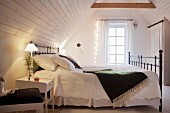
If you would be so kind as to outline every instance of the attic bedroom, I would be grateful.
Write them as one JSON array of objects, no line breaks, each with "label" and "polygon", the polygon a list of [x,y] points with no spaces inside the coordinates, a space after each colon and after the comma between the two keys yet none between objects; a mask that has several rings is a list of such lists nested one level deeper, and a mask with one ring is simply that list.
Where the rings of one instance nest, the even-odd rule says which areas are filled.
[{"label": "attic bedroom", "polygon": [[[169,113],[170,94],[170,65],[170,51],[168,50],[170,47],[170,4],[169,0],[0,0],[0,111],[7,112],[28,112],[32,113],[37,112],[53,113],[86,112],[125,113],[149,113]],[[14,95],[21,90],[26,92],[33,91],[38,91],[40,97],[45,95],[45,99],[38,102],[23,103],[21,98],[21,103],[6,104],[4,98],[9,95]],[[47,92],[49,92],[51,101],[47,103]],[[115,77],[106,78],[111,72]],[[33,45],[34,49],[27,48],[29,44]],[[46,88],[41,90],[42,86]],[[122,74],[127,76],[121,77]],[[8,92],[4,96],[5,91]],[[33,93],[29,93],[34,97]],[[116,79],[115,82],[111,80]]]}]

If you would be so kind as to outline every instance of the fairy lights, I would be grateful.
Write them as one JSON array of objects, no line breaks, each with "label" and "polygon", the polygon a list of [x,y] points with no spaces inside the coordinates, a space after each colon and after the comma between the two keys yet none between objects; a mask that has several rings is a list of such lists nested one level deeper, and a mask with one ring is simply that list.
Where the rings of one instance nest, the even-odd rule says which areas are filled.
[{"label": "fairy lights", "polygon": [[94,44],[95,42],[94,51],[94,64],[98,63],[97,62],[98,50],[98,46],[99,32],[99,21],[96,21],[96,25],[95,36],[95,40]]}]

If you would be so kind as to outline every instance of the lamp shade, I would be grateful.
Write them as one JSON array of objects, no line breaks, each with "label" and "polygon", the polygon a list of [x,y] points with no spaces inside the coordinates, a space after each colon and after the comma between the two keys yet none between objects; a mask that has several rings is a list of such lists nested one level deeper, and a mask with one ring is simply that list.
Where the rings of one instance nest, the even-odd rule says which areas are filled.
[{"label": "lamp shade", "polygon": [[34,45],[36,44],[30,43],[26,46],[25,51],[33,52],[34,51],[38,51],[38,48]]}]

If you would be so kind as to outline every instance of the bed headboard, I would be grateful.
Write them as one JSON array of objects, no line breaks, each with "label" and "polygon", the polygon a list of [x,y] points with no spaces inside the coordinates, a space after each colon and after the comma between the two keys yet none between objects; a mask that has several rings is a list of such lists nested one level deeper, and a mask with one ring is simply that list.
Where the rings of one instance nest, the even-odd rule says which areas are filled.
[{"label": "bed headboard", "polygon": [[38,49],[38,51],[36,51],[32,54],[35,55],[48,54],[55,54],[59,52],[59,48],[54,47],[50,46],[44,46],[36,44],[35,44]]}]

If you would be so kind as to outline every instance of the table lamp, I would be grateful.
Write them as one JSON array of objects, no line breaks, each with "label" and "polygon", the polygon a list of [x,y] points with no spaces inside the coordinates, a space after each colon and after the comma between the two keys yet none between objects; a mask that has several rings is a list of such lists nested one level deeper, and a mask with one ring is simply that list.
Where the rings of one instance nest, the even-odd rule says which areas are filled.
[{"label": "table lamp", "polygon": [[30,78],[33,74],[33,65],[32,54],[34,51],[38,51],[38,48],[34,45],[36,44],[32,43],[32,41],[26,46],[25,51],[29,51],[31,53],[30,64],[30,68],[29,75],[28,79],[30,80]]}]

